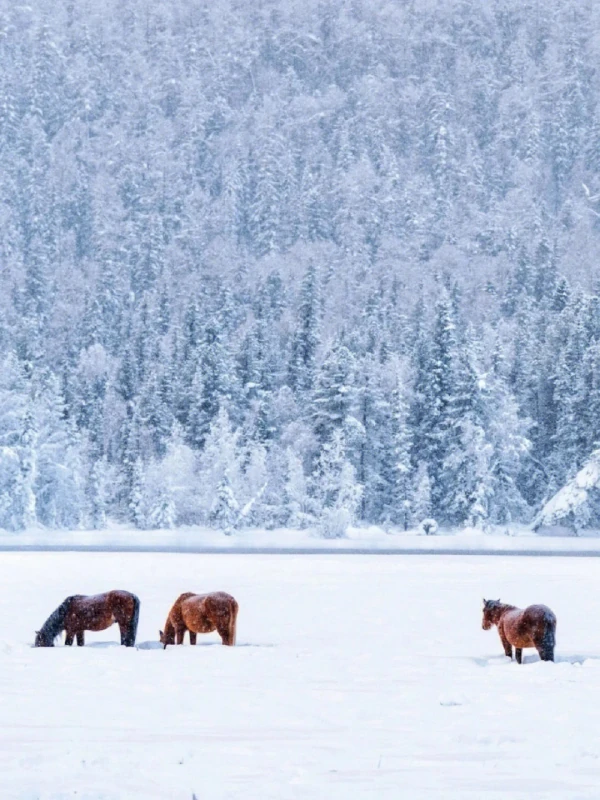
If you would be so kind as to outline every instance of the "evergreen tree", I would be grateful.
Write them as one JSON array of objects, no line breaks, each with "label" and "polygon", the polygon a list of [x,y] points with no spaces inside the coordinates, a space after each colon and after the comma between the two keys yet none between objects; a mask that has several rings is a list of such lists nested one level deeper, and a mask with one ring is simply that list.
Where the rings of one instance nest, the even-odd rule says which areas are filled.
[{"label": "evergreen tree", "polygon": [[411,432],[409,422],[409,409],[404,394],[404,390],[398,378],[392,394],[391,407],[391,426],[390,435],[387,478],[389,486],[389,500],[388,513],[391,521],[402,526],[406,531],[410,526],[415,514],[415,501],[413,487],[413,474],[411,462]]},{"label": "evergreen tree", "polygon": [[301,292],[296,329],[292,342],[291,351],[291,359],[289,369],[289,381],[291,388],[299,392],[310,391],[313,387],[317,351],[320,340],[320,315],[319,311],[320,297],[317,271],[315,266],[311,264],[308,269],[303,281]]},{"label": "evergreen tree", "polygon": [[319,529],[325,538],[342,538],[353,521],[360,499],[362,487],[356,483],[354,469],[345,456],[345,445],[342,431],[336,430],[330,441],[323,446],[313,478],[315,495],[319,510]]},{"label": "evergreen tree", "polygon": [[[200,477],[199,484],[201,509],[207,519],[212,513],[212,509],[220,487],[224,485],[223,492],[232,491],[234,499],[239,495],[242,478],[242,468],[238,442],[239,436],[233,430],[226,410],[221,407],[211,426],[200,460]],[[223,483],[227,473],[227,480]]]},{"label": "evergreen tree", "polygon": [[312,410],[313,425],[316,437],[322,443],[329,441],[336,430],[341,430],[352,408],[354,400],[354,360],[352,355],[346,347],[337,343],[328,353],[317,375],[315,388],[312,400]]},{"label": "evergreen tree", "polygon": [[414,486],[413,515],[415,522],[419,523],[431,517],[432,508],[431,489],[431,482],[428,472],[426,462],[420,461],[415,475]]},{"label": "evergreen tree", "polygon": [[87,492],[89,508],[89,523],[92,529],[96,530],[106,528],[108,468],[105,459],[92,460],[88,481]]},{"label": "evergreen tree", "polygon": [[287,464],[287,470],[285,486],[285,495],[284,499],[286,515],[286,524],[292,528],[305,528],[314,523],[315,519],[312,513],[312,504],[308,492],[306,478],[301,460],[292,449],[288,448],[286,452]]},{"label": "evergreen tree", "polygon": [[211,524],[221,529],[225,535],[231,535],[238,522],[239,516],[239,505],[235,497],[229,478],[227,471],[225,471],[217,487],[216,495],[211,508],[209,517]]},{"label": "evergreen tree", "polygon": [[131,493],[129,503],[130,517],[136,528],[145,529],[147,526],[147,518],[146,509],[144,501],[144,467],[141,458],[136,459],[133,469]]}]

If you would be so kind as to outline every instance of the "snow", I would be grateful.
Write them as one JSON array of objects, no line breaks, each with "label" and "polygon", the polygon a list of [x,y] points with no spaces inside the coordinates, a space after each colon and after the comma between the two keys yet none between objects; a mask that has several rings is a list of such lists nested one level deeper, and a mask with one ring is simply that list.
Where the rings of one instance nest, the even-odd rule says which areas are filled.
[{"label": "snow", "polygon": [[580,471],[546,503],[534,523],[534,527],[548,526],[563,520],[579,510],[588,500],[589,491],[600,486],[600,450],[595,450]]},{"label": "snow", "polygon": [[600,554],[600,537],[595,529],[581,531],[579,536],[554,534],[550,529],[536,534],[526,526],[493,526],[485,531],[478,527],[450,529],[439,528],[434,535],[427,535],[420,529],[403,530],[396,527],[385,529],[378,526],[350,527],[344,538],[326,539],[316,530],[243,528],[231,531],[226,537],[221,530],[198,526],[190,526],[173,529],[143,530],[114,525],[104,530],[48,530],[39,528],[20,533],[0,531],[0,551],[29,549],[52,550],[109,550],[148,551],[157,550],[189,552],[231,552],[312,553],[316,552],[423,553],[507,553],[541,554],[545,553]]},{"label": "snow", "polygon": [[[0,782],[2,798],[24,800],[166,798],[173,800],[248,798],[287,800],[354,800],[358,798],[528,798],[596,798],[600,774],[600,736],[594,699],[600,690],[600,633],[581,608],[595,608],[600,601],[596,560],[570,558],[308,555],[304,556],[76,553],[1,553],[0,558]],[[118,587],[137,592],[142,602],[137,649],[119,648],[117,628],[88,636],[86,648],[31,649],[33,632],[68,593],[90,593]],[[201,645],[159,649],[156,639],[172,600],[185,589],[226,589],[240,601],[237,648],[221,647],[215,634],[199,637]],[[544,601],[557,613],[557,663],[541,663],[534,651],[526,651],[524,666],[505,659],[496,630],[481,630],[482,596],[498,597],[519,605]]]}]

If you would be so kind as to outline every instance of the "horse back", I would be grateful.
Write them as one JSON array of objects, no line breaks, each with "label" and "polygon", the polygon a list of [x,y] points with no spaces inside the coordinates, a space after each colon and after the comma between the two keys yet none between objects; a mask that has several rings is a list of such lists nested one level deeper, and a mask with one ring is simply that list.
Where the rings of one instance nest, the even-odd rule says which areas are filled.
[{"label": "horse back", "polygon": [[181,610],[183,620],[187,628],[196,632],[209,632],[223,626],[224,622],[228,622],[231,617],[237,616],[237,603],[232,596],[224,592],[214,592],[200,595],[191,594],[182,601]]},{"label": "horse back", "polygon": [[206,595],[204,600],[206,608],[211,614],[219,617],[237,615],[238,605],[236,600],[232,596],[225,592],[216,592]]},{"label": "horse back", "polygon": [[532,647],[542,640],[548,630],[554,630],[556,626],[556,618],[553,612],[546,606],[540,604],[521,609],[516,608],[508,610],[503,616],[501,621],[504,632],[511,644],[517,647]]},{"label": "horse back", "polygon": [[532,636],[536,641],[545,636],[548,631],[555,631],[556,627],[556,617],[550,608],[542,604],[528,606],[523,613],[524,621],[532,632]]},{"label": "horse back", "polygon": [[556,625],[556,617],[554,613],[550,608],[543,604],[537,604],[527,607],[523,612],[527,619],[537,623],[541,622]]}]

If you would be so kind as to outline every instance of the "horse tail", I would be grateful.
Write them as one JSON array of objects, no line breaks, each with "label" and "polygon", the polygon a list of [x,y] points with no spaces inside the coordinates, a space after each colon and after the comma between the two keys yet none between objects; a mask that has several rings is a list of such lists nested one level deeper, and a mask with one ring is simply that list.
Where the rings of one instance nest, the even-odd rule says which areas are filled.
[{"label": "horse tail", "polygon": [[136,638],[139,619],[140,601],[136,595],[132,594],[134,606],[133,613],[129,625],[126,638],[124,642],[125,646],[130,647],[134,646]]},{"label": "horse tail", "polygon": [[237,615],[239,608],[238,604],[236,600],[232,598],[230,606],[229,627],[229,644],[233,646],[236,642]]},{"label": "horse tail", "polygon": [[556,626],[556,617],[550,612],[546,612],[544,618],[545,627],[539,649],[540,658],[544,661],[554,661],[555,634]]}]

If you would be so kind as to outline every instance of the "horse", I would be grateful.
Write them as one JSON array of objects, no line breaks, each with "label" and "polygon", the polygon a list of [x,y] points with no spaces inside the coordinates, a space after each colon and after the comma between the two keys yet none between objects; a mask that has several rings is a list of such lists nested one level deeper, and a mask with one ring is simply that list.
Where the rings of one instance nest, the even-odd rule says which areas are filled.
[{"label": "horse", "polygon": [[115,590],[93,596],[75,595],[67,597],[49,617],[40,630],[36,632],[34,647],[53,647],[55,638],[64,630],[65,634],[65,645],[71,646],[75,637],[79,646],[84,646],[84,630],[98,631],[105,630],[116,622],[120,627],[121,644],[131,648],[135,643],[139,616],[140,602],[137,596],[129,592],[121,590]]},{"label": "horse", "polygon": [[236,600],[230,595],[224,592],[219,591],[214,593],[200,594],[188,592],[181,594],[170,609],[165,626],[165,631],[159,631],[161,641],[165,650],[168,644],[183,644],[185,632],[189,631],[190,644],[195,646],[197,633],[209,633],[216,630],[220,636],[223,645],[234,646],[236,641],[236,623],[239,606]]},{"label": "horse", "polygon": [[524,609],[520,609],[514,606],[502,603],[498,600],[484,600],[482,627],[485,631],[496,625],[504,648],[505,654],[512,659],[512,647],[515,646],[515,654],[517,663],[522,664],[522,648],[535,647],[542,661],[554,661],[554,655],[556,624],[556,616],[546,605],[531,605]]}]

